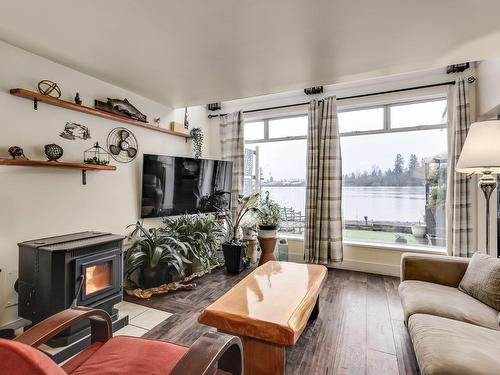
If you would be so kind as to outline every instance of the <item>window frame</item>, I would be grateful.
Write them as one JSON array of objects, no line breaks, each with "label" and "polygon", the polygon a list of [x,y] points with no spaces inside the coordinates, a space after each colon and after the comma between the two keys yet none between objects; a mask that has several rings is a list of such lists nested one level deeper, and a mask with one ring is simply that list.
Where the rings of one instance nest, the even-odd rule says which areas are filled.
[{"label": "window frame", "polygon": [[[340,138],[345,137],[409,132],[442,129],[448,129],[449,119],[447,115],[447,121],[441,124],[421,125],[393,128],[391,126],[390,108],[392,107],[430,102],[446,101],[446,111],[448,111],[449,102],[447,93],[441,93],[430,98],[405,99],[401,100],[395,99],[387,103],[383,104],[372,105],[368,104],[352,106],[339,106],[338,113],[342,113],[377,108],[383,108],[383,120],[384,128],[379,130],[371,130],[344,132],[339,134]],[[308,113],[305,109],[303,112],[286,115],[281,115],[265,117],[259,117],[245,122],[245,126],[254,122],[264,122],[264,138],[260,139],[244,141],[245,145],[274,142],[292,141],[299,140],[307,140],[307,134],[302,136],[294,136],[274,138],[269,138],[269,121],[302,117],[308,117]],[[432,247],[424,246],[373,242],[352,240],[343,242],[349,245],[400,251],[412,251],[433,254],[441,254],[446,252],[446,247]],[[286,233],[282,233],[280,236],[293,239],[303,239],[304,235]]]},{"label": "window frame", "polygon": [[[439,124],[425,125],[419,125],[413,126],[392,128],[391,123],[390,108],[392,107],[438,101],[447,100],[446,93],[437,97],[407,100],[390,102],[386,104],[357,106],[351,108],[339,109],[337,113],[341,113],[381,108],[383,109],[383,120],[384,128],[375,130],[352,131],[340,133],[340,137],[383,134],[406,132],[427,130],[444,129],[448,128],[448,122]],[[307,113],[305,110],[303,113],[290,115],[269,117],[246,121],[245,125],[258,122],[264,122],[264,138],[260,139],[244,141],[245,144],[250,144],[272,142],[277,142],[293,140],[300,140],[307,139],[307,135],[299,136],[294,136],[274,138],[269,138],[269,121],[303,117],[307,117]]]}]

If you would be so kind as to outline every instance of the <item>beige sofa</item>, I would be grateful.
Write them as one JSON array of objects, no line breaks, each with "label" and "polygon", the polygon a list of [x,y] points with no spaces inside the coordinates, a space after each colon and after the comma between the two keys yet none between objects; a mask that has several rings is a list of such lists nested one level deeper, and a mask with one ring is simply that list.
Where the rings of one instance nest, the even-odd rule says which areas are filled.
[{"label": "beige sofa", "polygon": [[403,254],[401,283],[399,289],[405,319],[414,348],[420,370],[422,375],[475,374],[500,374],[500,313],[494,309],[457,289],[469,263],[469,259],[453,257],[422,254]]}]

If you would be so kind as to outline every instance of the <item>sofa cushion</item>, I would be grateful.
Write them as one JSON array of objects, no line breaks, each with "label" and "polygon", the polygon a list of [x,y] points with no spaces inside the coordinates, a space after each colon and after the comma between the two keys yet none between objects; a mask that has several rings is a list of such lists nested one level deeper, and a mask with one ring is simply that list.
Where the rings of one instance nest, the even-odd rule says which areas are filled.
[{"label": "sofa cushion", "polygon": [[500,330],[500,327],[497,320],[497,311],[468,295],[455,288],[427,282],[412,280],[408,280],[401,283],[399,287],[399,292],[406,322],[412,314],[427,314],[440,316],[482,326],[488,328]]},{"label": "sofa cushion", "polygon": [[143,374],[152,375],[163,375],[168,374],[187,351],[189,348],[174,344],[157,340],[152,340],[141,338],[122,336],[118,336],[110,339],[100,347],[87,359],[77,367],[72,369],[71,375],[113,375],[132,374],[139,375]]},{"label": "sofa cushion", "polygon": [[466,272],[459,285],[459,289],[482,302],[495,309],[500,311],[500,259],[480,253],[475,253],[472,258],[466,271]]},{"label": "sofa cushion", "polygon": [[454,320],[425,314],[415,314],[410,317],[408,327],[413,344],[418,364],[422,375],[486,375],[497,374],[500,368],[500,356],[498,352],[500,345],[500,331],[493,330]]}]

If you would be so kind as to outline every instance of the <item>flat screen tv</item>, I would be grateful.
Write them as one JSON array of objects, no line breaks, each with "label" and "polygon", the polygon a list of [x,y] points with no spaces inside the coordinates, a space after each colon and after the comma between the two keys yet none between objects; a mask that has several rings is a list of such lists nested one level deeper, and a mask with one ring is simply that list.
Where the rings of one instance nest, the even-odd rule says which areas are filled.
[{"label": "flat screen tv", "polygon": [[183,214],[207,213],[230,208],[232,180],[232,162],[226,161],[144,154],[143,164],[141,217],[146,218],[178,215]]}]

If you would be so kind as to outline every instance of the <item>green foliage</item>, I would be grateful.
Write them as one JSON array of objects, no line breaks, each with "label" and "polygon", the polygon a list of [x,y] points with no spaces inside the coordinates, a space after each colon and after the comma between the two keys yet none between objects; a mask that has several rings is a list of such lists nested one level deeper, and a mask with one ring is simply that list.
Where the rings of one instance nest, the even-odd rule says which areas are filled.
[{"label": "green foliage", "polygon": [[261,225],[272,226],[276,226],[280,223],[281,217],[281,209],[279,204],[269,198],[269,192],[266,192],[266,196],[265,200],[261,201],[261,202],[258,208],[259,218],[260,222],[258,223]]},{"label": "green foliage", "polygon": [[187,257],[189,253],[189,245],[186,244],[171,236],[162,233],[156,228],[147,229],[139,222],[126,228],[133,226],[134,229],[130,236],[125,257],[125,277],[128,278],[135,270],[143,268],[147,268],[154,270],[163,265],[174,267],[181,277],[184,275],[184,264],[191,263]]},{"label": "green foliage", "polygon": [[404,159],[401,154],[396,154],[394,169],[389,169],[382,171],[379,166],[373,164],[371,171],[366,171],[355,173],[345,174],[343,177],[343,182],[344,186],[422,186],[426,183],[423,178],[423,165],[418,161],[418,157],[414,154],[410,155],[407,168],[405,168]]},{"label": "green foliage", "polygon": [[418,166],[418,159],[416,155],[411,153],[408,165],[408,174],[411,176],[415,170]]},{"label": "green foliage", "polygon": [[191,130],[190,135],[192,136],[193,140],[193,150],[195,158],[198,159],[202,156],[203,143],[204,137],[203,133],[201,129],[202,128],[195,128]]},{"label": "green foliage", "polygon": [[404,159],[401,154],[398,153],[396,156],[395,161],[394,168],[394,172],[396,175],[400,175],[403,174],[404,166]]},{"label": "green foliage", "polygon": [[229,242],[235,244],[239,244],[238,233],[240,226],[242,220],[248,213],[256,210],[256,206],[259,201],[260,193],[256,193],[251,195],[245,196],[239,196],[238,203],[234,216],[231,212],[226,212],[224,216],[230,236]]},{"label": "green foliage", "polygon": [[446,188],[443,186],[439,187],[437,187],[432,189],[430,195],[430,200],[429,204],[430,208],[435,210],[438,207],[443,206],[445,205],[446,195]]},{"label": "green foliage", "polygon": [[213,215],[183,215],[176,218],[164,218],[163,225],[160,229],[161,232],[189,246],[189,254],[188,258],[192,260],[196,259],[200,261],[204,269],[211,269],[212,266],[218,264],[216,251],[219,250],[221,243],[224,237],[224,230],[220,224]]}]

